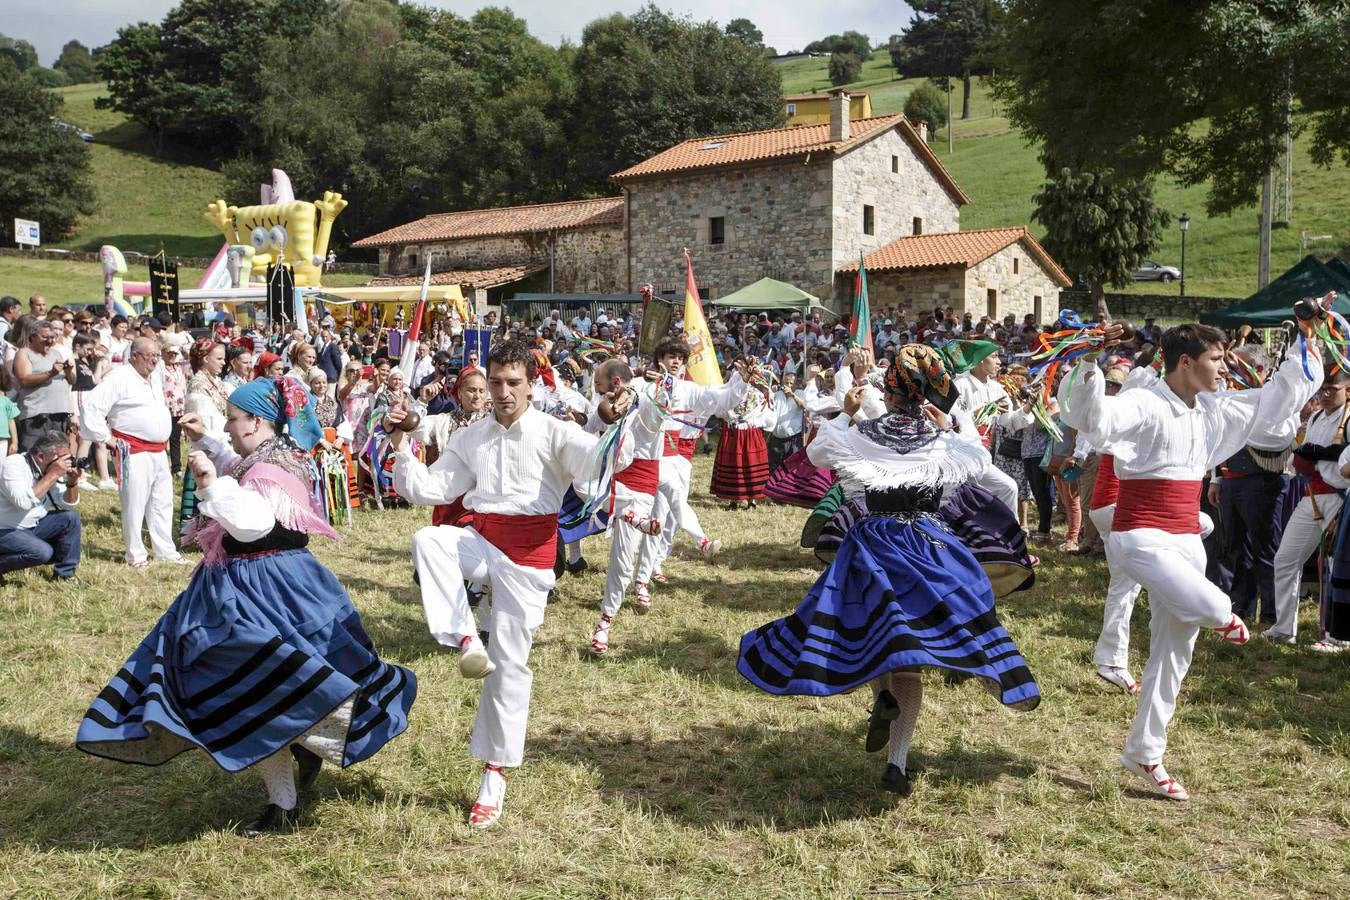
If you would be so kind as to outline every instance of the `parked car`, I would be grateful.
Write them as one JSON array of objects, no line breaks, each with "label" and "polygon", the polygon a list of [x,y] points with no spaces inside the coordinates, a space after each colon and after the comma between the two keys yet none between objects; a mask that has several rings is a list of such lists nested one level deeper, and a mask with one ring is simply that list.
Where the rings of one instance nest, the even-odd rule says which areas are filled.
[{"label": "parked car", "polygon": [[54,126],[60,130],[72,132],[84,142],[94,142],[95,138],[93,134],[86,131],[72,124],[57,119],[53,119]]},{"label": "parked car", "polygon": [[1139,269],[1132,274],[1135,281],[1157,281],[1170,282],[1179,278],[1181,273],[1178,268],[1162,264],[1154,260],[1144,259]]}]

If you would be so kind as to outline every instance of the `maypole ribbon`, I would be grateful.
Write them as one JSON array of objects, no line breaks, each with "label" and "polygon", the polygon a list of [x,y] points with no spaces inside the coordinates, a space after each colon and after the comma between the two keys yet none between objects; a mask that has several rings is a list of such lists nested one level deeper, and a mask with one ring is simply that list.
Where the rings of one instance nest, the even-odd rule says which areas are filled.
[{"label": "maypole ribbon", "polygon": [[[586,481],[584,492],[586,496],[575,516],[560,520],[563,528],[572,528],[589,519],[592,526],[599,527],[599,514],[606,511],[612,517],[616,494],[615,481],[628,421],[638,410],[635,401],[615,422],[610,424],[600,437],[589,468],[595,474]],[[630,391],[636,398],[636,391]]]}]

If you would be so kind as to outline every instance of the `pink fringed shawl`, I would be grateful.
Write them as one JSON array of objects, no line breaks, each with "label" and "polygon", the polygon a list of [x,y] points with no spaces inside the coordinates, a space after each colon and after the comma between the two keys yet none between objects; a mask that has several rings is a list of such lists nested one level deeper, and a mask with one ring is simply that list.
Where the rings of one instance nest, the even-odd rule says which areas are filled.
[{"label": "pink fringed shawl", "polygon": [[[314,499],[304,485],[293,475],[275,464],[259,462],[250,466],[240,480],[240,486],[259,496],[270,506],[278,524],[294,531],[339,540],[340,536],[329,524],[322,510],[316,509]],[[191,541],[203,550],[203,565],[224,566],[227,557],[222,544],[228,532],[222,524],[214,520],[206,520],[192,535]]]}]

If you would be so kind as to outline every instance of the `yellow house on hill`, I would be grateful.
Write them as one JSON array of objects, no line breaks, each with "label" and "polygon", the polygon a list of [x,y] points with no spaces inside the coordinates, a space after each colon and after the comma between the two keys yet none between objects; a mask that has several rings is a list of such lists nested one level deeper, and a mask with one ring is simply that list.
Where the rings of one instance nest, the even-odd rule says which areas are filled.
[{"label": "yellow house on hill", "polygon": [[[782,98],[785,105],[788,126],[826,124],[830,121],[829,93],[787,95]],[[871,118],[873,114],[869,94],[863,90],[859,92],[849,92],[850,108],[850,120],[856,120]]]}]

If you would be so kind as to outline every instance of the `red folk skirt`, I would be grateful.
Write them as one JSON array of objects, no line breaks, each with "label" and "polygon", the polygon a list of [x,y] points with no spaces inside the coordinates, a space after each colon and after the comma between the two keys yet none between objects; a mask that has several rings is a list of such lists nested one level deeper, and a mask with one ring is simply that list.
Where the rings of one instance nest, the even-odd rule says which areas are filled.
[{"label": "red folk skirt", "polygon": [[740,429],[727,425],[722,429],[714,464],[710,490],[715,497],[731,501],[757,500],[765,497],[765,486],[769,477],[769,466],[766,442],[762,431],[757,428]]}]

